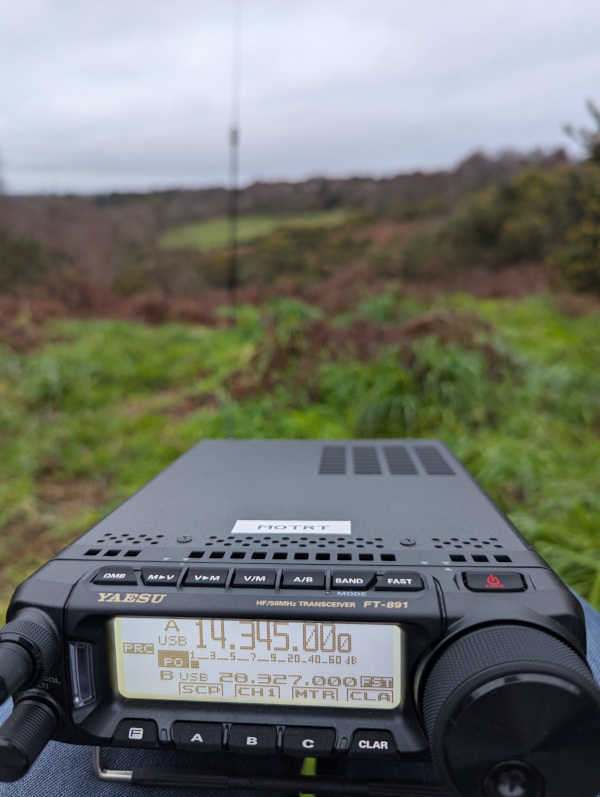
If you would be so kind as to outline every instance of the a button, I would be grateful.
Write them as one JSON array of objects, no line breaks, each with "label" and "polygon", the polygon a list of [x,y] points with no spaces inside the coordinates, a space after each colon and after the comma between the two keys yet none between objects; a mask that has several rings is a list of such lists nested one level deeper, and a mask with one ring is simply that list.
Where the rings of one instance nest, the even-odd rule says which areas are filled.
[{"label": "a button", "polygon": [[189,751],[208,752],[218,751],[222,749],[223,727],[218,723],[180,722],[173,723],[172,730],[173,742],[178,749]]},{"label": "a button", "polygon": [[164,586],[171,585],[176,586],[179,577],[181,572],[181,568],[170,568],[158,567],[154,568],[150,567],[144,567],[142,570],[142,580],[145,585],[156,585]]},{"label": "a button", "polygon": [[475,572],[467,572],[463,573],[464,582],[467,588],[472,591],[493,593],[494,592],[518,592],[526,590],[526,585],[521,574],[515,572],[511,572],[500,570],[495,570],[491,572],[488,569]]},{"label": "a button", "polygon": [[212,587],[221,587],[225,586],[229,570],[222,568],[213,569],[209,568],[193,567],[188,570],[183,585],[186,586]]},{"label": "a button", "polygon": [[276,728],[268,726],[238,725],[232,725],[229,738],[229,750],[234,752],[245,753],[272,754],[276,752]]},{"label": "a button", "polygon": [[397,752],[393,736],[389,731],[367,730],[360,730],[355,732],[350,749],[350,754],[358,756],[367,756],[388,757],[395,756]]},{"label": "a button", "polygon": [[276,580],[276,571],[272,570],[255,570],[246,569],[242,570],[236,570],[234,575],[232,587],[269,588],[274,588]]},{"label": "a button", "polygon": [[112,584],[133,585],[137,585],[137,581],[135,573],[132,568],[128,567],[111,566],[102,568],[93,580],[93,584],[105,585]]},{"label": "a button", "polygon": [[418,573],[410,571],[390,571],[385,573],[378,579],[375,590],[380,591],[418,591],[424,588],[422,577]]},{"label": "a button", "polygon": [[309,756],[313,757],[328,756],[331,752],[335,743],[335,729],[322,729],[295,727],[289,727],[285,729],[283,739],[283,753],[288,755],[299,756]]},{"label": "a button", "polygon": [[341,589],[346,590],[367,589],[371,585],[375,577],[374,571],[336,571],[332,574],[331,589]]},{"label": "a button", "polygon": [[119,725],[113,739],[113,744],[117,746],[129,746],[145,748],[159,746],[158,731],[156,723],[151,720],[129,719],[124,719]]},{"label": "a button", "polygon": [[324,589],[326,575],[324,571],[312,571],[290,570],[284,570],[281,583],[281,587],[285,589]]}]

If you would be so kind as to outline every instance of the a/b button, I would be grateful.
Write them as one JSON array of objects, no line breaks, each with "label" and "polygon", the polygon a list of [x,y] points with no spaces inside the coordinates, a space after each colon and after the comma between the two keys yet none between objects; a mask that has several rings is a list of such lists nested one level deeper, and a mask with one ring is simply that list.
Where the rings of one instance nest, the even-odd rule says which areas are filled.
[{"label": "a/b button", "polygon": [[281,584],[281,588],[286,589],[325,589],[325,571],[319,571],[283,570]]}]

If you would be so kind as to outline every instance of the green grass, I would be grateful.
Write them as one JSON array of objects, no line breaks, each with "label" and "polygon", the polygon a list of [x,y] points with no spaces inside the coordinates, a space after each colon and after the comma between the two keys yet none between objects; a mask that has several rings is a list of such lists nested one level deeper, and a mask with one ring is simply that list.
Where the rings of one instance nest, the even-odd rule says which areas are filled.
[{"label": "green grass", "polygon": [[[332,210],[300,213],[272,214],[244,214],[239,216],[238,225],[238,242],[247,243],[266,235],[281,227],[301,228],[306,227],[331,227],[338,226],[351,217],[352,213],[346,210]],[[225,215],[196,223],[183,225],[167,231],[161,239],[161,246],[168,249],[197,249],[203,251],[210,251],[227,247],[229,242],[229,222]]]},{"label": "green grass", "polygon": [[[60,321],[47,327],[53,342],[28,355],[5,349],[0,354],[0,518],[1,600],[5,602],[18,582],[56,551],[199,440],[211,437],[270,438],[338,438],[358,436],[433,436],[444,440],[569,584],[600,607],[600,493],[598,485],[600,451],[600,314],[569,318],[558,312],[550,298],[481,301],[464,295],[444,298],[427,310],[471,323],[474,313],[486,323],[475,324],[472,344],[442,343],[432,337],[416,341],[410,350],[388,345],[369,361],[305,343],[310,325],[324,323],[322,312],[292,300],[282,300],[263,308],[240,308],[238,328],[217,330],[176,324],[154,327],[119,321]],[[421,310],[396,291],[364,301],[355,316],[393,325],[413,316]],[[353,319],[349,314],[331,320],[338,335]],[[70,502],[54,500],[56,490],[69,492]],[[235,392],[240,383],[252,386],[245,392]],[[85,499],[92,487],[96,500]]]}]

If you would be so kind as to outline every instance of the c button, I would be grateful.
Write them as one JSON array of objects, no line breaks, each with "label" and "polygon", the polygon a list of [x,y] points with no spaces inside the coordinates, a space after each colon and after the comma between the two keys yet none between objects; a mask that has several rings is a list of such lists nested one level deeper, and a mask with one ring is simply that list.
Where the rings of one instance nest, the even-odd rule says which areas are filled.
[{"label": "c button", "polygon": [[335,730],[331,728],[315,728],[289,727],[284,730],[283,745],[283,753],[287,755],[321,757],[328,756],[331,752],[335,743]]}]

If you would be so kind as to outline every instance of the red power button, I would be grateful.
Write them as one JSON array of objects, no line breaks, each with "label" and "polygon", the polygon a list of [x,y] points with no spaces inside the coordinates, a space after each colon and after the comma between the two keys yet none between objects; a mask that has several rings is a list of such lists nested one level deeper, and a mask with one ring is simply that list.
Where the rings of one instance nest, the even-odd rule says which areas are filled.
[{"label": "red power button", "polygon": [[464,584],[470,591],[493,593],[522,592],[527,588],[525,581],[520,573],[499,569],[492,572],[483,570],[462,572]]}]

